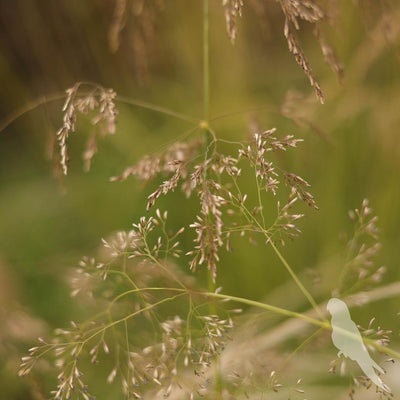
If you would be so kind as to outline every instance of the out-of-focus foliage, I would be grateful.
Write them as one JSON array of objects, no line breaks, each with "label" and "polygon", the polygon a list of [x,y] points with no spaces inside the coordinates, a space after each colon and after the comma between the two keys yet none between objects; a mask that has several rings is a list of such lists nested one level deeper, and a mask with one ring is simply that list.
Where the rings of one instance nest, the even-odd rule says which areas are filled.
[{"label": "out-of-focus foliage", "polygon": [[[142,10],[140,1],[134,1],[118,26],[118,1],[108,0],[102,2],[17,0],[0,2],[0,120],[4,121],[0,135],[0,358],[7,361],[0,365],[1,399],[46,399],[43,382],[34,377],[24,380],[15,378],[19,358],[35,339],[71,319],[85,319],[85,311],[69,297],[70,267],[76,265],[82,255],[94,253],[101,238],[116,230],[126,229],[146,211],[146,197],[156,189],[156,182],[145,185],[133,179],[122,182],[110,182],[109,177],[115,176],[147,154],[165,148],[193,128],[188,122],[123,103],[117,104],[119,112],[116,134],[101,141],[90,172],[83,172],[81,154],[93,129],[88,119],[79,119],[76,132],[70,135],[70,155],[69,176],[56,179],[51,161],[52,139],[62,124],[62,100],[44,101],[58,96],[78,81],[96,82],[122,96],[160,105],[198,118],[202,118],[202,10],[200,1],[174,0],[152,1],[150,9]],[[285,256],[317,297],[324,299],[343,259],[341,254],[352,229],[347,213],[367,197],[379,218],[382,248],[377,256],[377,264],[388,266],[383,283],[399,280],[400,276],[397,266],[400,241],[400,144],[398,137],[400,126],[400,10],[397,1],[331,1],[332,25],[324,26],[324,34],[335,47],[344,70],[341,83],[325,62],[313,29],[308,22],[301,21],[298,39],[325,96],[325,105],[319,104],[307,79],[290,54],[284,34],[284,19],[278,2],[252,0],[244,3],[237,21],[237,34],[233,46],[226,32],[225,11],[220,1],[211,1],[211,117],[213,126],[219,136],[227,140],[242,140],[255,126],[263,130],[274,128],[304,138],[298,151],[283,154],[280,160],[287,170],[295,170],[309,181],[320,211],[309,212],[301,227],[303,234],[284,248]],[[226,292],[254,299],[268,298],[269,302],[301,311],[308,305],[289,284],[290,278],[272,251],[261,244],[248,250],[248,243],[232,242],[235,251],[222,256],[217,282]],[[372,304],[354,315],[367,326],[371,315],[379,315],[379,324],[398,330],[398,301]],[[182,193],[177,192],[171,197],[160,200],[160,209],[168,208],[175,228],[179,228],[190,211]],[[335,354],[324,353],[319,368]],[[112,398],[112,389],[106,387],[104,398]],[[293,297],[286,296],[288,284]]]}]

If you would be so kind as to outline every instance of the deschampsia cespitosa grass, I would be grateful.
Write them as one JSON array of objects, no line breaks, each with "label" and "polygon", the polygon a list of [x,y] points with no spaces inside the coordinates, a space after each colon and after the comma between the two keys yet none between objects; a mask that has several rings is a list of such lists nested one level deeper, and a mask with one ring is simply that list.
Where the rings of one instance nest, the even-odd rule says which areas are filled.
[{"label": "deschampsia cespitosa grass", "polygon": [[[283,254],[284,244],[297,238],[301,232],[300,225],[306,212],[315,213],[318,207],[308,180],[285,168],[281,157],[285,152],[300,151],[302,139],[272,126],[256,127],[251,123],[242,141],[226,140],[220,136],[209,114],[209,40],[210,0],[204,0],[204,84],[205,110],[202,118],[195,118],[161,107],[119,95],[114,90],[93,82],[78,82],[65,92],[62,123],[55,135],[54,167],[67,176],[70,147],[74,135],[81,134],[76,123],[79,118],[88,118],[94,126],[82,156],[85,170],[89,170],[97,149],[97,138],[117,134],[118,102],[129,104],[181,119],[193,124],[183,139],[142,157],[110,179],[115,185],[127,179],[145,182],[148,193],[142,217],[133,223],[131,230],[117,232],[103,239],[96,255],[83,257],[70,277],[71,295],[92,311],[92,317],[83,322],[73,321],[65,328],[57,329],[51,339],[41,338],[22,359],[18,375],[47,374],[50,365],[56,367],[55,384],[50,397],[56,400],[102,398],[89,379],[101,363],[105,381],[115,386],[115,399],[196,399],[285,398],[304,398],[312,384],[305,376],[295,376],[287,369],[302,349],[313,345],[307,356],[318,360],[320,350],[333,346],[330,337],[332,328],[325,308],[330,296],[342,298],[350,306],[365,305],[392,295],[389,289],[383,295],[380,284],[387,268],[376,264],[374,259],[380,248],[378,221],[367,199],[362,200],[361,208],[348,212],[355,231],[345,239],[340,271],[322,297],[304,277],[297,274]],[[246,16],[246,7],[251,7],[262,24],[269,7],[277,7],[283,18],[283,33],[289,49],[308,79],[319,102],[324,104],[323,92],[300,45],[299,34],[304,23],[310,24],[325,61],[342,82],[344,69],[325,33],[325,25],[335,25],[340,6],[337,1],[291,0],[264,1],[221,0],[229,41],[234,45],[239,33],[239,18]],[[220,260],[233,250],[238,238],[271,249],[291,279],[293,287],[306,301],[307,309],[300,312],[264,302],[224,293],[224,277],[219,268]],[[133,50],[138,56],[137,76],[142,80],[146,75],[146,42],[155,34],[152,27],[159,11],[171,5],[161,1],[150,2],[117,0],[109,36],[111,51],[118,51],[120,34],[127,26],[137,37]],[[327,372],[350,376],[349,395],[352,399],[359,388],[372,389],[378,399],[393,398],[393,394],[378,387],[366,376],[361,376],[357,366],[343,356],[330,362],[318,361],[324,379],[333,379]],[[392,331],[377,326],[373,317],[367,328],[358,327],[363,335],[365,346],[385,371],[400,355],[390,344]],[[164,196],[183,196],[191,202],[190,217],[181,228],[174,230],[169,227],[169,213],[159,204]],[[294,98],[288,98],[281,114],[290,116],[295,106]],[[264,317],[273,314],[277,318],[266,330]],[[208,284],[198,277],[207,274]],[[290,341],[289,352],[282,345]],[[293,120],[305,122],[293,114]]]}]

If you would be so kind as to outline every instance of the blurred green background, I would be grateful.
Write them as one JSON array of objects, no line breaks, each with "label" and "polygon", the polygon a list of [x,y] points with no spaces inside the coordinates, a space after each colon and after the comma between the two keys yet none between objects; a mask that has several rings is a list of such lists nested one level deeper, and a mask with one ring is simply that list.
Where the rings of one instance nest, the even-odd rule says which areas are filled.
[{"label": "blurred green background", "polygon": [[[310,276],[328,277],[340,267],[344,233],[352,232],[346,211],[360,206],[363,198],[368,198],[379,219],[383,247],[376,262],[389,268],[382,284],[399,280],[400,216],[400,57],[399,46],[400,20],[396,2],[340,2],[335,26],[327,28],[327,34],[334,44],[345,71],[342,85],[324,62],[319,46],[308,23],[301,26],[298,37],[326,96],[325,106],[318,104],[306,78],[288,50],[283,33],[283,18],[277,3],[267,1],[265,18],[255,11],[255,0],[244,5],[242,18],[238,22],[238,37],[233,47],[227,37],[221,1],[211,0],[211,110],[214,129],[220,137],[231,140],[246,139],[252,120],[265,130],[276,127],[281,134],[292,133],[305,140],[299,148],[284,155],[282,164],[311,183],[319,211],[303,208],[307,216],[301,223],[303,234],[283,249],[284,255],[306,283],[311,281]],[[23,114],[0,132],[0,316],[0,375],[1,399],[41,398],[39,383],[15,378],[18,359],[37,337],[80,315],[79,304],[69,297],[68,275],[82,255],[93,255],[102,238],[117,230],[126,229],[145,213],[145,198],[156,188],[157,182],[144,185],[134,180],[113,183],[108,180],[142,157],[171,143],[193,126],[189,123],[148,110],[117,103],[119,111],[117,133],[102,140],[90,173],[82,172],[81,153],[91,128],[85,119],[78,120],[77,132],[70,137],[70,170],[62,184],[54,178],[47,154],[48,140],[62,124],[62,101],[51,101]],[[40,98],[62,92],[76,82],[89,80],[114,89],[118,94],[169,108],[198,118],[202,118],[202,2],[182,0],[151,1],[148,14],[140,14],[140,7],[127,14],[125,26],[119,36],[119,49],[113,49],[109,41],[115,6],[115,1],[63,1],[17,0],[0,2],[0,120],[5,122]],[[234,253],[223,255],[217,282],[228,293],[254,299],[266,299],[280,306],[294,302],[274,295],[290,279],[274,254],[261,243],[250,251],[247,241],[236,242]],[[395,315],[399,310],[397,297],[354,311],[358,320],[365,325],[373,315],[379,315],[379,324],[392,329],[399,328]],[[177,228],[193,213],[182,194],[177,192],[160,201],[160,209],[170,208]],[[330,296],[331,282],[322,280],[320,286],[306,285],[322,301]],[[294,295],[297,310],[307,309],[307,304],[300,296]]]}]

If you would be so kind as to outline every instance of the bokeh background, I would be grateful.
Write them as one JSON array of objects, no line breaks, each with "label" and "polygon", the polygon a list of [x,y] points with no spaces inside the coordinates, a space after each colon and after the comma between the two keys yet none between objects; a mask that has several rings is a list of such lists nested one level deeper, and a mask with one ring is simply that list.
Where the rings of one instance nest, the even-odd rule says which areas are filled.
[{"label": "bokeh background", "polygon": [[[112,33],[116,2],[110,0],[86,2],[76,0],[70,1],[17,0],[0,2],[0,118],[3,122],[0,141],[0,399],[43,399],[42,384],[33,378],[16,378],[18,359],[39,335],[47,335],[53,328],[66,325],[71,318],[79,321],[80,305],[69,296],[68,280],[71,269],[82,256],[94,254],[102,238],[117,230],[126,229],[145,212],[145,199],[156,187],[157,181],[144,185],[132,179],[122,182],[109,182],[110,178],[145,155],[168,146],[194,125],[150,110],[117,103],[119,111],[117,133],[101,141],[91,171],[83,173],[81,154],[92,127],[86,119],[79,120],[77,132],[70,137],[70,174],[61,181],[54,176],[48,144],[62,123],[62,101],[44,101],[80,81],[92,81],[113,89],[121,95],[155,104],[200,118],[202,113],[202,2],[182,0],[150,1],[143,12],[143,1],[133,1],[120,34]],[[264,130],[276,127],[280,133],[292,133],[305,140],[298,149],[287,153],[281,160],[284,166],[304,177],[311,183],[320,211],[303,208],[307,215],[301,224],[303,234],[283,249],[286,258],[319,300],[330,298],[331,282],[342,261],[344,236],[352,231],[347,211],[360,206],[363,198],[368,198],[379,219],[382,247],[375,263],[388,267],[383,285],[399,279],[400,217],[400,29],[399,8],[396,1],[339,1],[333,25],[326,27],[326,33],[334,45],[344,68],[344,77],[341,83],[326,63],[309,24],[301,24],[299,39],[327,98],[324,105],[319,104],[307,79],[288,50],[283,33],[283,18],[279,5],[267,0],[260,10],[255,0],[245,4],[238,26],[238,36],[234,47],[228,39],[221,1],[211,0],[211,111],[214,129],[220,137],[231,140],[244,140],[255,123]],[[309,307],[290,285],[290,278],[272,252],[262,244],[250,248],[246,241],[237,241],[233,254],[223,254],[217,283],[228,293],[303,310]],[[366,325],[374,314],[383,326],[398,331],[399,297],[393,297],[354,310],[355,319]],[[160,208],[170,209],[177,227],[188,222],[191,204],[178,192],[160,202]]]}]

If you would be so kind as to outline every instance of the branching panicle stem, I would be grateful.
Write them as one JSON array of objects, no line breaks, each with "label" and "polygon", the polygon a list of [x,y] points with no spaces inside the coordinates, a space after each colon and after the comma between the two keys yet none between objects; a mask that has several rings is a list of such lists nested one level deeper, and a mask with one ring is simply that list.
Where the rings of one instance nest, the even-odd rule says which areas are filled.
[{"label": "branching panicle stem", "polygon": [[209,125],[210,117],[210,41],[209,22],[210,18],[209,7],[209,0],[203,0],[203,82],[204,100],[204,121]]}]

